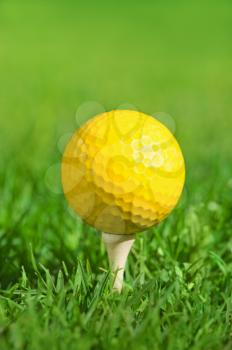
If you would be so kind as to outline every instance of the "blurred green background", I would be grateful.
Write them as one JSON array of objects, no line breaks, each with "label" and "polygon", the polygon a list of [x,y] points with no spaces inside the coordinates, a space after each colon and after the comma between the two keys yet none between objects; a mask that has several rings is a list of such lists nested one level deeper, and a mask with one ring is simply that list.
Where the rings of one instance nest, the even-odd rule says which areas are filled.
[{"label": "blurred green background", "polygon": [[[0,0],[0,267],[0,349],[76,349],[77,342],[80,349],[122,349],[130,347],[143,350],[157,345],[157,349],[231,349],[232,229],[232,154],[231,149],[232,111],[232,2],[228,0],[185,1],[181,0],[90,2],[40,0],[31,1]],[[127,265],[125,290],[122,298],[112,295],[107,285],[104,271],[108,268],[107,257],[99,235],[68,210],[63,195],[54,193],[59,186],[60,149],[67,134],[77,129],[76,113],[86,106],[94,106],[89,101],[96,101],[108,111],[128,103],[147,114],[168,115],[166,121],[171,125],[182,148],[186,162],[186,184],[181,201],[170,217],[159,225],[138,236]]]},{"label": "blurred green background", "polygon": [[146,113],[166,112],[174,118],[176,125],[176,134],[182,146],[187,160],[196,160],[204,155],[208,158],[229,156],[232,121],[231,115],[232,83],[231,43],[232,29],[231,23],[232,11],[231,1],[164,1],[126,2],[120,1],[114,4],[102,1],[93,4],[68,1],[9,1],[4,0],[0,1],[0,76],[1,80],[0,107],[1,148],[6,155],[14,149],[18,157],[28,158],[38,166],[44,162],[56,146],[56,141],[62,134],[75,128],[75,112],[79,105],[86,101],[97,101],[108,110],[112,109],[123,103],[130,103]]}]

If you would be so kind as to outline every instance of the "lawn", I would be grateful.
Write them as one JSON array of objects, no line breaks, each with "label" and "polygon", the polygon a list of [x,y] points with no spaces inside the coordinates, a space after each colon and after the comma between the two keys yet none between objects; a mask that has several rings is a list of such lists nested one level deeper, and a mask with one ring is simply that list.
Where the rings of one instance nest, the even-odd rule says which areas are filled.
[{"label": "lawn", "polygon": [[[232,348],[232,156],[231,148],[232,111],[232,25],[232,4],[228,1],[192,1],[118,2],[114,4],[104,1],[88,4],[71,1],[26,1],[0,0],[0,136],[0,350],[17,349],[35,350],[44,349],[109,349],[228,350]],[[124,289],[121,295],[110,291],[113,277],[108,270],[107,256],[99,232],[83,223],[68,207],[60,187],[59,171],[62,152],[68,135],[74,131],[80,123],[99,111],[126,107],[135,108],[156,116],[172,130],[181,145],[186,160],[186,184],[179,205],[166,220],[153,228],[138,234],[127,264]]]}]

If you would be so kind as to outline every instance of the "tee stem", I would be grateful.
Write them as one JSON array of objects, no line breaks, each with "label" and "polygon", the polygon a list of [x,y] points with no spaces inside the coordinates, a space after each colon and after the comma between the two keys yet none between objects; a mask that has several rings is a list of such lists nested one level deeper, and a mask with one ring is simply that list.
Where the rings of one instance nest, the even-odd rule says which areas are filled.
[{"label": "tee stem", "polygon": [[124,272],[127,259],[129,253],[135,239],[135,234],[111,234],[102,232],[102,239],[106,247],[108,255],[111,270],[115,273],[115,277],[113,286],[113,290],[114,290],[120,293],[122,289],[123,283]]}]

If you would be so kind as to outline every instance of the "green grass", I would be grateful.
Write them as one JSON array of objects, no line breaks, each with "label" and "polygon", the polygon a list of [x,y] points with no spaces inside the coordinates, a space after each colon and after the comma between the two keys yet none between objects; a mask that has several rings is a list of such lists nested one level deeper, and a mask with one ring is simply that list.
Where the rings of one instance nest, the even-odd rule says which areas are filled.
[{"label": "green grass", "polygon": [[158,349],[219,349],[231,349],[231,316],[232,312],[231,293],[232,286],[231,229],[231,183],[223,172],[219,169],[220,182],[216,184],[211,180],[202,188],[198,186],[186,190],[179,206],[167,220],[156,228],[138,235],[136,243],[132,250],[126,272],[126,283],[122,295],[112,294],[111,289],[112,278],[107,271],[107,258],[99,234],[71,216],[62,197],[47,193],[42,183],[31,175],[25,186],[23,181],[29,172],[12,166],[7,173],[1,176],[1,186],[7,181],[2,198],[1,222],[2,226],[1,233],[0,276],[1,282],[0,313],[1,349],[39,349],[45,347],[65,349],[69,347],[73,349],[126,348],[131,346],[137,349],[153,348]]},{"label": "green grass", "polygon": [[[92,7],[70,1],[66,3],[40,0],[34,3],[3,0],[0,4],[0,149],[1,153],[0,166],[0,349],[82,349],[157,349],[178,350],[193,349],[228,350],[232,348],[232,193],[231,116],[232,86],[231,5],[228,1],[174,1],[147,3],[118,2],[113,5],[102,1]],[[59,178],[54,171],[60,166],[62,137],[77,128],[76,111],[86,101],[98,101],[107,111],[127,102],[148,113],[166,112],[185,155],[187,172],[186,185],[179,205],[170,216],[158,226],[138,235],[127,264],[124,289],[121,295],[110,292],[113,276],[109,273],[106,253],[98,232],[86,225],[69,210],[60,189]]]}]

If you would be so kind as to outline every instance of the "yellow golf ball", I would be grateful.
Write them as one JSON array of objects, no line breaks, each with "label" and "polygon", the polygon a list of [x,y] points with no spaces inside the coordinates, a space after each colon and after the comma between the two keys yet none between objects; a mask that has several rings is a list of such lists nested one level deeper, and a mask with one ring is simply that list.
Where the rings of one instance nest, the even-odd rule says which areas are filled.
[{"label": "yellow golf ball", "polygon": [[143,113],[130,110],[114,110],[96,116],[88,121],[74,133],[64,152],[62,163],[62,182],[64,193],[70,205],[87,223],[104,232],[115,234],[129,234],[141,231],[158,223],[167,216],[176,205],[183,189],[185,177],[185,167],[182,152],[176,140],[169,130],[156,119]]}]

